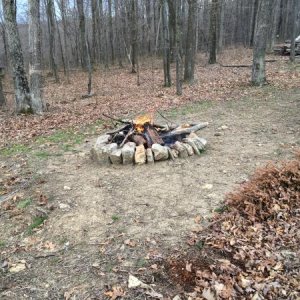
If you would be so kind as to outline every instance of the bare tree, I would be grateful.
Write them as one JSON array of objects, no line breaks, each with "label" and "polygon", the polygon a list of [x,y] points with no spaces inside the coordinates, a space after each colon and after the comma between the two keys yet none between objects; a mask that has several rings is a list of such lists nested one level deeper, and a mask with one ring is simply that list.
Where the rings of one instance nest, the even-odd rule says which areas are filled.
[{"label": "bare tree", "polygon": [[295,41],[296,37],[297,21],[298,11],[296,11],[299,6],[297,3],[299,1],[293,0],[291,0],[291,18],[292,24],[291,41],[291,45],[290,60],[291,62],[295,62]]},{"label": "bare tree", "polygon": [[161,9],[162,16],[163,36],[163,55],[164,75],[164,86],[166,87],[170,87],[171,85],[170,61],[170,39],[169,34],[168,9],[168,5],[167,0],[163,0],[162,3],[162,11]]},{"label": "bare tree", "polygon": [[196,27],[197,21],[196,23],[197,15],[197,0],[188,0],[189,7],[188,12],[188,21],[187,36],[186,40],[185,57],[185,61],[184,80],[190,82],[191,84],[194,80],[195,57],[196,51]]},{"label": "bare tree", "polygon": [[57,66],[55,56],[55,26],[54,9],[54,5],[53,0],[46,0],[47,2],[47,14],[48,22],[49,42],[49,47],[50,65],[55,78],[55,82],[59,82],[59,78]]},{"label": "bare tree", "polygon": [[261,85],[265,84],[266,80],[265,69],[265,55],[267,42],[268,30],[270,21],[271,23],[272,13],[272,4],[273,0],[260,0],[258,7],[254,39],[253,59],[252,70],[252,84],[261,86]]},{"label": "bare tree", "polygon": [[0,65],[0,108],[4,106],[6,104],[6,100],[4,94],[2,82],[3,77],[4,79],[4,74],[3,69]]},{"label": "bare tree", "polygon": [[88,63],[87,56],[88,54],[86,40],[86,34],[85,17],[84,12],[83,1],[81,0],[77,0],[77,5],[79,21],[80,41],[81,59],[81,63],[82,67],[84,70],[88,70]]},{"label": "bare tree", "polygon": [[31,107],[34,113],[41,113],[45,110],[45,106],[42,99],[41,86],[42,77],[41,58],[41,38],[40,15],[40,0],[29,0],[29,54],[30,52],[29,71],[30,87],[31,95]]},{"label": "bare tree", "polygon": [[31,105],[31,97],[27,78],[24,66],[24,62],[21,44],[19,34],[17,27],[16,16],[16,2],[13,0],[2,0],[3,9],[5,22],[5,27],[7,38],[9,54],[13,74],[15,94],[16,108],[16,113],[32,113],[33,111]]},{"label": "bare tree", "polygon": [[132,69],[132,73],[136,73],[137,72],[138,58],[138,36],[137,17],[137,9],[136,0],[131,0],[131,10],[130,15],[131,19],[130,22],[131,42],[131,59]]},{"label": "bare tree", "polygon": [[209,43],[210,47],[209,56],[209,64],[215,64],[216,62],[217,39],[217,26],[218,6],[218,0],[212,0],[211,5],[210,14],[210,18],[209,37]]},{"label": "bare tree", "polygon": [[112,9],[112,0],[108,0],[108,4],[109,20],[108,25],[109,23],[109,39],[110,45],[111,57],[111,61],[113,65],[115,62],[115,58],[114,41],[114,35],[113,26]]}]

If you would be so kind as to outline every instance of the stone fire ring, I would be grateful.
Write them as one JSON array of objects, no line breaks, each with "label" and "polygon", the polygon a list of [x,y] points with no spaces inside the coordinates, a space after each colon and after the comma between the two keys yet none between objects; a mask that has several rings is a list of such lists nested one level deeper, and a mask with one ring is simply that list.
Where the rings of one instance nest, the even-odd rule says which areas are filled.
[{"label": "stone fire ring", "polygon": [[114,164],[117,165],[126,165],[137,164],[135,165],[152,164],[158,161],[164,161],[170,159],[174,160],[177,158],[186,158],[193,155],[200,155],[204,151],[207,144],[206,139],[199,137],[195,132],[191,132],[181,141],[175,141],[174,144],[168,145],[154,144],[149,148],[145,148],[144,144],[138,145],[133,142],[127,142],[121,147],[116,143],[111,143],[111,134],[105,134],[98,137],[95,144],[91,150],[91,158],[95,161],[102,165]]}]

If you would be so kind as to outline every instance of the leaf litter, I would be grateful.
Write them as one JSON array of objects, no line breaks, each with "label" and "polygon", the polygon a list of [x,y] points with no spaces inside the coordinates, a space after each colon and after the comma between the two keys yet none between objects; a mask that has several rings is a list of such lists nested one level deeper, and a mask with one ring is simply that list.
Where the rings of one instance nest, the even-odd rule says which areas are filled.
[{"label": "leaf litter", "polygon": [[[296,159],[284,162],[278,165],[270,164],[263,168],[257,170],[249,181],[241,185],[240,189],[227,195],[225,202],[228,209],[221,214],[216,214],[212,220],[212,226],[197,234],[192,233],[195,245],[185,253],[182,251],[174,254],[166,260],[165,267],[168,276],[176,285],[180,285],[187,291],[195,291],[195,297],[189,299],[249,299],[253,300],[264,299],[299,299],[300,295],[300,168],[300,154]],[[200,250],[196,251],[194,246],[199,242],[204,245]]]},{"label": "leaf litter", "polygon": [[[141,85],[137,86],[135,76],[129,75],[126,69],[113,68],[107,71],[94,71],[93,80],[95,96],[88,99],[82,99],[81,95],[86,88],[86,74],[75,70],[71,75],[71,84],[66,84],[63,79],[58,85],[48,80],[43,90],[45,100],[49,106],[49,111],[40,116],[12,115],[14,103],[12,96],[7,99],[9,112],[0,112],[0,126],[1,130],[0,141],[0,149],[13,143],[26,143],[39,136],[52,134],[61,129],[81,130],[82,126],[91,124],[98,120],[102,121],[102,127],[111,126],[102,116],[103,113],[118,116],[128,117],[147,111],[164,110],[201,101],[224,101],[228,99],[236,99],[253,94],[263,93],[260,88],[250,87],[251,68],[225,68],[219,64],[212,66],[206,65],[207,58],[199,53],[198,64],[195,77],[197,78],[196,84],[184,86],[183,96],[177,96],[174,85],[167,89],[162,87],[163,75],[160,60],[154,60],[152,68],[147,60],[141,67],[140,75],[141,79]],[[275,57],[277,62],[267,63],[267,79],[272,86],[283,90],[300,86],[300,73],[287,65],[287,57]],[[243,49],[225,51],[219,59],[221,64],[233,64],[246,63],[251,64],[252,51]],[[12,89],[7,77],[5,81],[5,89]],[[172,70],[173,81],[175,77],[175,71],[174,66]],[[275,58],[270,54],[269,59]]]}]

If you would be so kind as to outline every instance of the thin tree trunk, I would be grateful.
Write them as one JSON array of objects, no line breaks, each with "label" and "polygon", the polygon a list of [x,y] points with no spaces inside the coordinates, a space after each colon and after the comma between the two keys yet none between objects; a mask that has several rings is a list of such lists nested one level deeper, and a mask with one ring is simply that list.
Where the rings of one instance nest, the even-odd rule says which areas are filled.
[{"label": "thin tree trunk", "polygon": [[119,67],[123,68],[122,57],[122,51],[121,44],[122,46],[120,33],[121,29],[120,14],[119,0],[115,0],[115,9],[116,35],[116,41],[117,45],[116,46],[117,52],[117,56]]},{"label": "thin tree trunk", "polygon": [[132,51],[131,53],[132,73],[136,73],[137,72],[138,48],[138,37],[137,18],[137,13],[136,0],[131,0],[131,20],[130,24],[131,30],[131,43]]},{"label": "thin tree trunk", "polygon": [[184,80],[188,81],[191,84],[194,80],[195,59],[196,49],[196,27],[197,21],[196,23],[197,13],[197,0],[189,0],[188,2],[189,6],[188,11],[188,26],[186,42],[185,61]]},{"label": "thin tree trunk", "polygon": [[87,60],[86,58],[87,62],[88,76],[88,96],[91,96],[92,94],[92,68],[90,56],[89,52],[90,53],[87,40],[86,40],[87,56]]},{"label": "thin tree trunk", "polygon": [[183,69],[182,57],[181,40],[182,36],[182,32],[181,28],[182,28],[181,4],[181,0],[176,0],[176,6],[175,10],[176,14],[175,18],[176,22],[175,21],[176,26],[175,31],[175,39],[176,37],[175,46],[176,67],[176,91],[177,95],[182,95]]},{"label": "thin tree trunk", "polygon": [[277,39],[278,30],[278,26],[280,14],[280,8],[281,0],[276,0],[274,1],[273,14],[271,30],[271,34],[270,39],[268,45],[268,52],[270,52],[273,50],[275,43]]},{"label": "thin tree trunk", "polygon": [[11,62],[11,64],[14,82],[15,97],[16,105],[16,113],[32,113],[31,102],[31,98],[29,86],[24,66],[23,56],[19,34],[17,27],[16,16],[16,5],[15,1],[9,0],[2,0],[3,10],[5,22],[5,27],[8,45],[9,55]]},{"label": "thin tree trunk", "polygon": [[291,62],[295,62],[295,41],[296,37],[297,21],[298,10],[295,9],[299,7],[296,2],[298,2],[295,0],[291,0],[291,19],[292,23],[291,38],[291,45],[290,60]]},{"label": "thin tree trunk", "polygon": [[210,21],[209,34],[210,36],[209,41],[210,47],[209,64],[214,64],[216,63],[216,59],[217,39],[217,25],[218,5],[218,0],[212,0],[211,4],[210,17]]},{"label": "thin tree trunk", "polygon": [[46,107],[42,99],[42,93],[41,89],[42,79],[41,54],[41,38],[40,15],[40,0],[29,0],[29,52],[30,56],[29,63],[29,77],[30,81],[31,101],[31,106],[34,113],[42,113]]},{"label": "thin tree trunk", "polygon": [[84,12],[83,1],[81,0],[77,0],[77,5],[79,21],[80,42],[81,56],[81,61],[82,69],[86,71],[88,70],[87,55],[88,55],[87,51],[86,40],[86,36],[85,19]]},{"label": "thin tree trunk", "polygon": [[163,43],[164,41],[163,50],[163,55],[164,75],[164,86],[166,87],[170,87],[171,85],[170,61],[170,43],[169,28],[168,23],[169,25],[168,18],[168,5],[167,0],[163,0],[162,7],[162,16],[163,36]]},{"label": "thin tree trunk", "polygon": [[224,41],[224,28],[225,10],[225,0],[219,0],[221,1],[220,6],[220,16],[219,21],[220,19],[219,26],[219,31],[218,48],[218,52],[222,52]]},{"label": "thin tree trunk", "polygon": [[66,72],[67,82],[70,83],[69,69],[70,69],[68,53],[67,33],[66,12],[65,0],[61,0],[61,14],[63,29],[63,45],[64,43],[63,50],[65,59],[66,67]]},{"label": "thin tree trunk", "polygon": [[65,57],[63,47],[60,31],[58,23],[56,16],[56,14],[54,15],[55,19],[56,25],[58,36],[58,40],[60,48],[62,62],[63,66],[64,74],[66,77],[66,70]]},{"label": "thin tree trunk", "polygon": [[109,22],[109,39],[110,45],[111,57],[111,61],[113,65],[115,62],[115,58],[114,43],[114,33],[113,29],[112,12],[112,0],[108,0],[108,5],[109,19],[108,24]]},{"label": "thin tree trunk", "polygon": [[98,35],[99,25],[99,10],[98,1],[96,0],[92,0],[91,4],[92,14],[92,52],[91,50],[92,56],[92,62],[93,64],[97,63],[98,57],[97,53],[99,50],[98,43],[98,39],[99,33]]},{"label": "thin tree trunk", "polygon": [[272,0],[260,0],[257,15],[257,22],[255,28],[254,45],[253,54],[252,77],[252,84],[260,86],[266,83],[265,66],[265,54],[267,42],[268,31],[269,25],[271,21],[272,15]]},{"label": "thin tree trunk", "polygon": [[4,106],[5,106],[6,102],[6,101],[3,90],[2,80],[4,77],[5,76],[1,73],[2,71],[1,67],[0,70],[0,108]]},{"label": "thin tree trunk", "polygon": [[50,59],[50,63],[55,79],[55,83],[59,82],[59,78],[58,74],[57,65],[55,59],[55,29],[54,10],[54,5],[53,0],[47,0],[47,14],[48,18],[49,34],[49,45]]},{"label": "thin tree trunk", "polygon": [[251,35],[249,45],[251,47],[253,47],[254,43],[255,27],[256,26],[257,14],[259,2],[259,0],[254,0],[253,6],[252,17],[252,18]]}]

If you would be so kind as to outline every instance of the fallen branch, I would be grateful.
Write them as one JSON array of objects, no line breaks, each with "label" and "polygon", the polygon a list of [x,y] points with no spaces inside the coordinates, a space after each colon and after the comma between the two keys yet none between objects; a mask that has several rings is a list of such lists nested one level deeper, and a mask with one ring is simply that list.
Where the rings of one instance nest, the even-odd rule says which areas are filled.
[{"label": "fallen branch", "polygon": [[[236,68],[250,68],[252,67],[252,63],[251,65],[224,65],[220,63],[218,64],[223,67]],[[275,62],[278,60],[274,60],[275,59],[271,60],[267,60],[264,62],[273,63],[271,62]]]},{"label": "fallen branch", "polygon": [[130,124],[131,122],[130,121],[126,121],[121,119],[115,118],[105,114],[106,113],[101,114],[105,117],[120,123],[126,124]]}]

